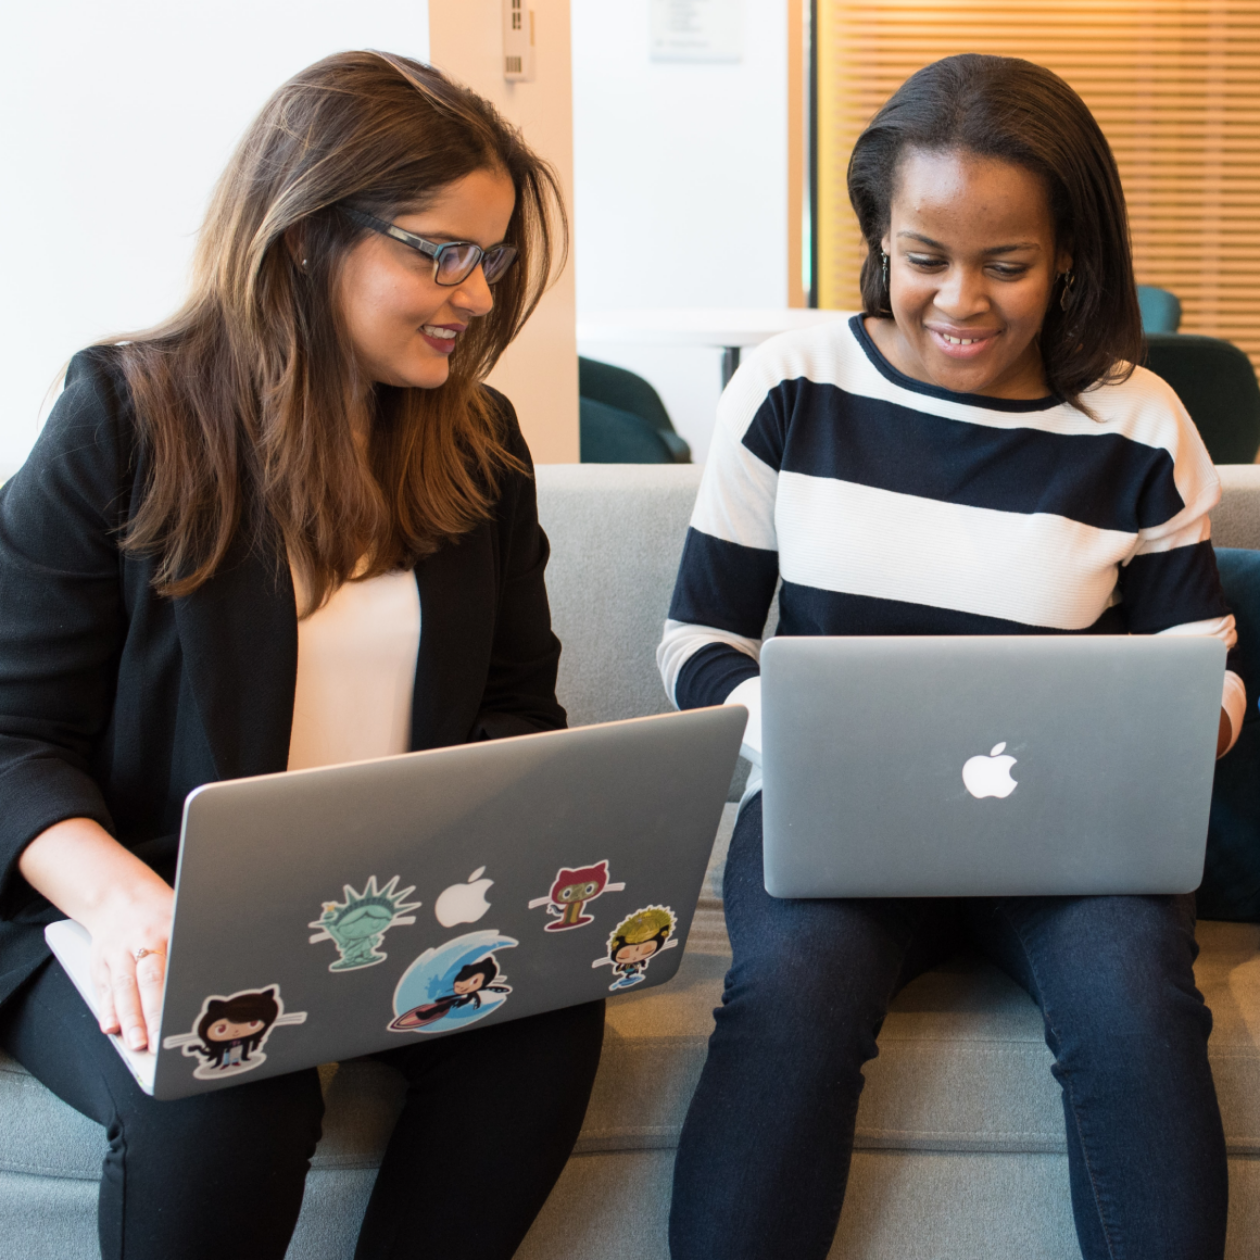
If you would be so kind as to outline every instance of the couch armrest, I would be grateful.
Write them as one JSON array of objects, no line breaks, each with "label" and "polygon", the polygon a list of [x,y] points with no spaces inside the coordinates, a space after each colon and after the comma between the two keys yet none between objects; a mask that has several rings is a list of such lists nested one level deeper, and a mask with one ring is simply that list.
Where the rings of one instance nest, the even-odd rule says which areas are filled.
[{"label": "couch armrest", "polygon": [[1222,481],[1222,501],[1212,513],[1212,540],[1215,546],[1260,549],[1260,465],[1252,464],[1220,465],[1216,469]]}]

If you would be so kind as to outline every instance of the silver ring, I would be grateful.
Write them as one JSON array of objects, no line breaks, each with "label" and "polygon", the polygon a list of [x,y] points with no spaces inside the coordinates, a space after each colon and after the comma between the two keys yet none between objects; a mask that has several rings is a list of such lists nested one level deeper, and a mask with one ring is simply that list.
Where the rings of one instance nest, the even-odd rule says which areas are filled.
[{"label": "silver ring", "polygon": [[160,951],[152,950],[142,947],[134,953],[134,959],[137,963],[147,956],[154,955],[164,957],[165,955]]}]

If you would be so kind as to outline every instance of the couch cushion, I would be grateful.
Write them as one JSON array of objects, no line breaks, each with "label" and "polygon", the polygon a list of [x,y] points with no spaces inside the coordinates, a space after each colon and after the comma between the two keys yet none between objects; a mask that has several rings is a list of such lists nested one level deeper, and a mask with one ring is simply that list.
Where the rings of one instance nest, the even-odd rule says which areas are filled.
[{"label": "couch cushion", "polygon": [[[0,1051],[0,1171],[72,1179],[98,1180],[105,1151],[104,1129],[52,1095],[19,1064]],[[403,1080],[396,1072],[372,1061],[357,1061],[343,1066],[327,1065],[320,1069],[328,1111],[324,1135],[312,1164],[316,1169],[376,1168],[402,1102]]]},{"label": "couch cushion", "polygon": [[546,577],[555,630],[563,646],[557,691],[573,726],[669,711],[672,707],[663,689],[655,658],[702,469],[694,465],[587,465],[540,465],[537,474],[540,519],[554,546]]},{"label": "couch cushion", "polygon": [[[1081,1260],[1071,1213],[1066,1157],[1054,1154],[858,1151],[853,1158],[840,1226],[828,1256],[832,1260]],[[667,1221],[672,1185],[673,1151],[644,1151],[574,1157],[517,1255],[516,1260],[555,1260],[577,1256],[585,1260],[637,1260],[668,1255]],[[1230,1162],[1230,1209],[1225,1260],[1254,1260],[1260,1229],[1260,1161],[1234,1157]]]},{"label": "couch cushion", "polygon": [[0,1051],[0,1171],[71,1179],[99,1179],[101,1162],[105,1152],[104,1130],[56,1098],[6,1054]]},{"label": "couch cushion", "polygon": [[[695,465],[539,465],[537,483],[540,519],[553,544],[547,578],[554,628],[563,645],[556,691],[574,726],[671,711],[654,658],[660,641],[702,468]],[[749,767],[741,758],[727,799],[741,799]],[[778,621],[777,596],[766,619],[771,627]]]}]

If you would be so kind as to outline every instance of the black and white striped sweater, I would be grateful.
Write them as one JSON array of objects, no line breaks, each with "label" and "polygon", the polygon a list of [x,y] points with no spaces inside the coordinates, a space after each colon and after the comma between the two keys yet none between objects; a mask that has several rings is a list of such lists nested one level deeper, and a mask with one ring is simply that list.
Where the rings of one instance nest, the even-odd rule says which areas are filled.
[{"label": "black and white striped sweater", "polygon": [[[1219,480],[1196,429],[1170,386],[1145,369],[1087,395],[1098,420],[1057,399],[1014,401],[954,393],[913,380],[889,365],[856,318],[783,334],[764,344],[741,367],[724,394],[658,657],[666,689],[679,708],[743,701],[752,710],[745,751],[760,753],[758,657],[767,613],[781,578],[779,634],[1209,633],[1234,646],[1234,623],[1224,600],[1209,539],[1209,513],[1220,497]],[[1222,701],[1237,733],[1246,706],[1242,680],[1228,672]]]}]

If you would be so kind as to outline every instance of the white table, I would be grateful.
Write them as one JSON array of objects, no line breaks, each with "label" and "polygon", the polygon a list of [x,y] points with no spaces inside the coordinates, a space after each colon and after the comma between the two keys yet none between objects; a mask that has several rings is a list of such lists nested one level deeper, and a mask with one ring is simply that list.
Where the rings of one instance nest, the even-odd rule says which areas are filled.
[{"label": "white table", "polygon": [[757,345],[775,335],[794,329],[849,318],[853,312],[829,310],[776,308],[674,308],[644,309],[640,308],[580,313],[577,320],[577,339],[588,344],[698,346],[719,348],[723,351],[722,382],[724,387],[738,366],[742,348]]}]

